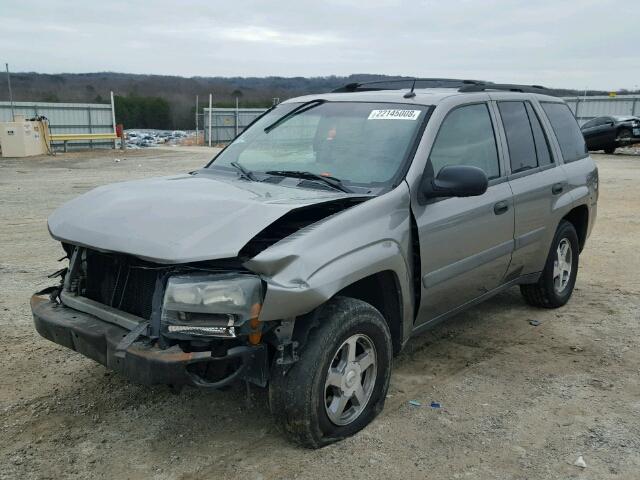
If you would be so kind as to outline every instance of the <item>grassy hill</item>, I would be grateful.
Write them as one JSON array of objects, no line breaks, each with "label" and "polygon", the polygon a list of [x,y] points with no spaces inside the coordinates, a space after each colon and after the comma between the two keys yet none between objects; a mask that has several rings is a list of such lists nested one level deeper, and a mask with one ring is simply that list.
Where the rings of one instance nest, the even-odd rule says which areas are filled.
[{"label": "grassy hill", "polygon": [[[143,75],[107,72],[72,74],[45,74],[28,72],[11,74],[14,101],[108,102],[110,90],[120,97],[132,97],[129,103],[136,103],[136,98],[153,97],[157,104],[166,106],[157,120],[153,114],[145,121],[146,126],[181,129],[194,128],[195,97],[199,94],[201,107],[208,102],[208,95],[212,92],[214,105],[220,107],[235,105],[235,96],[239,97],[240,107],[260,107],[272,105],[272,98],[285,99],[309,93],[325,92],[352,82],[401,78],[410,78],[368,74],[356,74],[345,77],[334,76],[320,77],[189,77],[154,75]],[[5,82],[0,80],[0,100],[8,100],[8,90]],[[582,92],[574,90],[553,90],[556,95],[574,95]],[[143,125],[125,125],[136,128]],[[591,92],[601,94],[606,92]]]}]

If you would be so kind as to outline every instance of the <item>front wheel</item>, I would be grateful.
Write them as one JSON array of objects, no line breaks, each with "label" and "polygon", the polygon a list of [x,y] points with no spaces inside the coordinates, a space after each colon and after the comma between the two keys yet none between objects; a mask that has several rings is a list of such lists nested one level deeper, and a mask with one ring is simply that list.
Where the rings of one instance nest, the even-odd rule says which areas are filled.
[{"label": "front wheel", "polygon": [[572,223],[562,219],[553,240],[546,262],[545,267],[538,282],[534,284],[521,285],[520,289],[523,296],[530,305],[547,308],[555,308],[565,305],[571,296],[574,288],[577,275],[579,261],[579,245],[576,231]]},{"label": "front wheel", "polygon": [[319,312],[319,326],[310,332],[299,360],[288,369],[278,365],[274,365],[269,391],[270,408],[276,420],[288,435],[299,444],[316,449],[354,434],[369,424],[382,409],[388,388],[392,361],[392,344],[388,326],[381,314],[372,306],[360,300],[338,296],[323,306]]},{"label": "front wheel", "polygon": [[616,138],[616,142],[618,146],[625,146],[630,144],[632,139],[632,134],[631,130],[624,128],[618,131]]}]

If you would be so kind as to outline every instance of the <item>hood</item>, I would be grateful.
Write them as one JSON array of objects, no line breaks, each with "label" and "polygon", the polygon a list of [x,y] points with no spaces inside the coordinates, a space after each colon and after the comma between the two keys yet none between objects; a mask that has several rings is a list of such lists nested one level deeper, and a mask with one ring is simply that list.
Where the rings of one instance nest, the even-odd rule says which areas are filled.
[{"label": "hood", "polygon": [[287,187],[205,174],[168,177],[118,183],[97,188],[67,203],[50,215],[48,223],[50,233],[57,240],[94,249],[126,253],[159,263],[182,263],[236,257],[243,246],[273,222],[293,209],[350,196],[337,192]]}]

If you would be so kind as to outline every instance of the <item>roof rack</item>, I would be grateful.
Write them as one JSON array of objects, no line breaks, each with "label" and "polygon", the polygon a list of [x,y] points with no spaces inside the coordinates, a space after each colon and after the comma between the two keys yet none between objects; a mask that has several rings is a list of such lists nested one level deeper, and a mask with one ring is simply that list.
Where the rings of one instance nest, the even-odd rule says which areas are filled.
[{"label": "roof rack", "polygon": [[460,92],[480,92],[488,90],[496,90],[529,93],[545,93],[548,89],[545,87],[537,85],[528,85],[506,84],[482,83],[477,83],[475,84],[462,86],[457,90]]},{"label": "roof rack", "polygon": [[406,83],[412,92],[418,82],[428,82],[442,84],[436,86],[446,88],[453,88],[477,85],[484,85],[485,82],[475,80],[440,78],[405,78],[403,79],[379,80],[375,81],[357,82],[347,84],[332,91],[334,93],[340,93],[362,91],[391,90],[399,90],[407,87],[400,86],[391,88],[383,87],[376,87],[375,85],[383,84]]}]

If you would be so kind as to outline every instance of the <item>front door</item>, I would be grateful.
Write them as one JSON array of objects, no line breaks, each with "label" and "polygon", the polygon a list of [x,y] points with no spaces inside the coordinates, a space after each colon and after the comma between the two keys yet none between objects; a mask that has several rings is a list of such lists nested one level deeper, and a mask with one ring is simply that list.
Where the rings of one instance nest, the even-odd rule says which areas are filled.
[{"label": "front door", "polygon": [[513,248],[514,213],[511,189],[500,167],[492,117],[487,103],[477,103],[456,107],[445,117],[434,142],[427,164],[426,174],[436,176],[441,168],[447,165],[471,165],[483,168],[490,181],[489,188],[483,195],[474,197],[435,199],[422,206],[416,201],[412,206],[418,230],[421,260],[421,300],[417,324],[432,321],[452,310],[479,297],[500,285],[508,268]]}]

